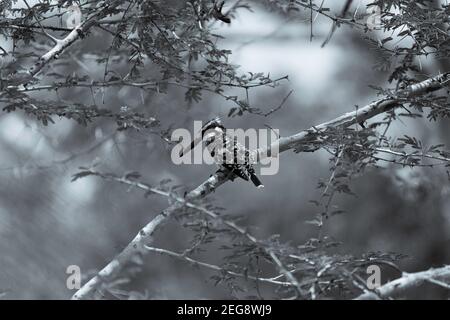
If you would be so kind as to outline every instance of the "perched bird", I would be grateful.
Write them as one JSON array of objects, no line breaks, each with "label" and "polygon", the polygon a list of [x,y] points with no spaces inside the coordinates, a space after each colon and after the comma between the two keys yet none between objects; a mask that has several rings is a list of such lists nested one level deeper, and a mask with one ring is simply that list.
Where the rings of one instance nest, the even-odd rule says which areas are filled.
[{"label": "perched bird", "polygon": [[254,163],[254,154],[249,152],[250,151],[237,141],[237,137],[227,134],[225,127],[222,124],[221,120],[217,117],[209,121],[202,127],[201,132],[186,148],[180,151],[180,157],[187,153],[204,140],[205,144],[215,163],[219,166],[219,170],[233,174],[247,181],[250,179],[256,187],[263,188],[264,186],[256,175],[252,163]]}]

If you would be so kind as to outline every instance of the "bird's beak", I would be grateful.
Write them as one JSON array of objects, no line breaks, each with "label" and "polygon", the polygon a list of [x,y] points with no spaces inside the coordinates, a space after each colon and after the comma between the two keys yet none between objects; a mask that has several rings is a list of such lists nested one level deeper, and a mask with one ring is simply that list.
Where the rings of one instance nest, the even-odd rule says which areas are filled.
[{"label": "bird's beak", "polygon": [[200,135],[198,135],[189,145],[181,150],[179,154],[180,157],[184,157],[182,156],[188,153],[193,149],[194,149],[196,145],[200,143],[202,140],[202,136]]}]

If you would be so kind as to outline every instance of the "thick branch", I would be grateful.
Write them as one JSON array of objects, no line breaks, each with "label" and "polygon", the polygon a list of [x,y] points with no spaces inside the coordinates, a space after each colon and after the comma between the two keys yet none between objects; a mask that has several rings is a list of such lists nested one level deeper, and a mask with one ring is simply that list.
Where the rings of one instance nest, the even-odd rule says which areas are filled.
[{"label": "thick branch", "polygon": [[445,267],[414,273],[405,273],[399,278],[383,285],[375,290],[376,293],[372,292],[367,292],[360,295],[354,300],[376,300],[382,298],[387,298],[401,294],[410,289],[421,285],[425,282],[429,282],[443,287],[449,289],[450,287],[449,283],[442,282],[446,279],[446,280],[450,281],[450,266],[445,266]]},{"label": "thick branch", "polygon": [[381,114],[400,106],[402,102],[404,103],[406,98],[411,98],[441,89],[450,82],[450,72],[448,72],[407,87],[407,88],[397,92],[395,96],[378,100],[368,105],[351,112],[345,114],[332,120],[313,127],[288,137],[281,138],[273,143],[268,150],[266,149],[259,150],[258,159],[270,156],[275,156],[278,149],[281,152],[294,148],[295,146],[308,141],[332,128],[345,128],[355,124],[363,123],[367,120]]}]

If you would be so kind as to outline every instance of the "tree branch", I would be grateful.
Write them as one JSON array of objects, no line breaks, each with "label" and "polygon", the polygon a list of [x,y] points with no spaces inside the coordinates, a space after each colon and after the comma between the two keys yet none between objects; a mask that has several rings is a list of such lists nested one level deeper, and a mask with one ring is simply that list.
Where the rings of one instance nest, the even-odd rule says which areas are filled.
[{"label": "tree branch", "polygon": [[[145,253],[145,246],[150,245],[153,241],[153,236],[157,229],[163,226],[176,211],[185,204],[182,202],[177,202],[170,206],[160,213],[154,218],[143,228],[139,232],[135,237],[128,245],[116,258],[103,268],[100,272],[73,295],[72,299],[82,299],[86,298],[96,290],[104,281],[112,278],[119,273],[123,266],[135,256],[140,253]],[[195,189],[188,193],[185,198],[188,201],[203,197],[210,193],[226,181],[229,178],[223,173],[219,172],[212,176]]]},{"label": "tree branch", "polygon": [[[189,199],[196,199],[190,197],[197,197],[202,194],[203,190],[196,194],[191,195],[191,193],[184,198],[178,196],[170,192],[155,188],[143,183],[128,179],[127,176],[122,177],[118,177],[114,175],[93,171],[84,171],[80,174],[83,176],[90,175],[95,175],[107,180],[110,180],[136,187],[145,191],[150,192],[164,196],[177,202],[169,208],[174,208],[174,211],[170,210],[170,215],[183,206],[198,210],[207,216],[220,222],[229,228],[232,229],[266,252],[278,268],[281,274],[285,276],[294,287],[299,295],[305,295],[305,293],[296,279],[291,272],[281,262],[273,249],[269,248],[243,228],[232,221],[226,220],[221,217],[216,213],[204,207],[195,204],[189,201]],[[79,298],[79,293],[76,293],[73,298]],[[142,250],[138,251],[139,247],[135,247],[137,253],[142,252]],[[150,247],[144,244],[144,246],[147,250]],[[228,179],[228,174],[223,179]],[[97,284],[95,285],[100,285],[101,283],[94,282]],[[140,235],[142,235],[142,231],[141,229]],[[74,179],[78,178],[76,175]],[[181,204],[178,207],[177,204]]]},{"label": "tree branch", "polygon": [[399,278],[389,282],[381,286],[374,291],[377,293],[371,292],[367,292],[358,296],[355,300],[376,300],[382,298],[384,299],[401,294],[409,289],[419,286],[425,282],[430,282],[450,290],[450,284],[443,282],[442,279],[448,279],[450,282],[450,265],[441,268],[431,269],[425,271],[414,273],[405,273]]},{"label": "tree branch", "polygon": [[103,9],[86,20],[76,27],[64,38],[60,40],[54,39],[56,41],[56,45],[50,50],[42,56],[40,58],[28,71],[30,79],[36,75],[53,59],[57,58],[64,50],[70,46],[80,38],[84,36],[89,29],[93,26],[100,20],[108,16],[111,10],[112,9],[119,6],[123,2],[118,0],[114,0]]},{"label": "tree branch", "polygon": [[347,113],[330,121],[324,123],[290,136],[281,138],[276,141],[268,148],[264,148],[258,151],[258,160],[262,159],[266,157],[276,156],[277,152],[282,152],[293,148],[304,142],[310,141],[312,139],[332,128],[346,128],[352,125],[362,123],[371,118],[400,106],[402,102],[405,103],[405,99],[418,96],[441,89],[450,82],[450,72],[447,72],[408,87],[406,89],[400,90],[392,97],[380,99],[352,112]]},{"label": "tree branch", "polygon": [[235,277],[239,277],[249,279],[260,282],[268,283],[276,285],[285,286],[290,286],[294,285],[290,282],[280,281],[276,280],[281,276],[277,276],[270,278],[266,278],[243,274],[228,270],[222,267],[199,261],[189,257],[182,253],[178,253],[164,249],[146,246],[145,247],[148,251],[165,255],[173,257],[177,259],[182,260],[191,264],[195,266],[200,266],[212,270],[225,273]]},{"label": "tree branch", "polygon": [[35,13],[34,9],[31,7],[30,6],[26,0],[23,0],[23,1],[26,5],[28,9],[32,12],[33,16],[41,29],[44,35],[46,36],[56,44],[58,44],[58,43],[60,40],[56,38],[51,35],[46,31],[38,18]]}]

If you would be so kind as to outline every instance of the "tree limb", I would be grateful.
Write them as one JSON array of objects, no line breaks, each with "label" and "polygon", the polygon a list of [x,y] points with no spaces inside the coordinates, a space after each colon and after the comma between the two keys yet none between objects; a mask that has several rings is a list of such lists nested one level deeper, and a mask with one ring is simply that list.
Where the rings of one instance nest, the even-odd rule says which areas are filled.
[{"label": "tree limb", "polygon": [[347,113],[330,121],[318,125],[290,136],[281,138],[276,141],[268,148],[258,150],[258,160],[262,159],[266,157],[275,156],[277,152],[282,152],[288,150],[321,134],[332,128],[346,128],[352,125],[361,123],[378,115],[399,107],[406,98],[411,98],[441,89],[450,82],[450,71],[428,79],[416,84],[411,85],[405,89],[398,91],[394,97],[384,98],[371,103],[352,112]]},{"label": "tree limb", "polygon": [[450,265],[441,268],[431,269],[425,271],[414,273],[405,273],[399,278],[389,282],[381,286],[374,291],[377,293],[371,292],[366,292],[358,296],[355,300],[376,300],[381,298],[385,299],[402,293],[412,288],[419,286],[425,282],[430,282],[450,290],[450,285],[442,281],[444,279],[450,280]]}]

